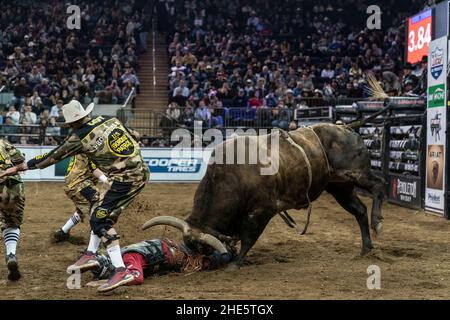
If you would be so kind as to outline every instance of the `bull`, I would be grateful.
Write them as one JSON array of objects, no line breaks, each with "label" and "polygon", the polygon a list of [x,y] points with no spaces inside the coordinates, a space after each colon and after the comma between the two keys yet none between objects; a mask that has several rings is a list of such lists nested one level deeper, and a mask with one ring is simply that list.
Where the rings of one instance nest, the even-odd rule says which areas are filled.
[{"label": "bull", "polygon": [[[359,198],[356,192],[356,187],[371,193],[372,199],[371,226],[375,233],[380,233],[382,226],[381,206],[384,198],[385,181],[371,171],[370,157],[361,137],[355,130],[387,110],[388,106],[368,118],[348,125],[319,124],[289,132],[273,133],[279,135],[279,148],[271,153],[272,158],[278,151],[279,168],[277,173],[269,176],[260,174],[264,164],[210,164],[196,191],[192,211],[188,218],[184,220],[169,216],[156,217],[148,221],[142,226],[143,230],[158,225],[170,225],[181,230],[186,240],[206,244],[222,252],[226,252],[228,244],[240,241],[240,250],[234,262],[234,267],[240,267],[243,263],[246,255],[262,233],[273,216],[290,209],[305,209],[325,191],[331,194],[343,208],[355,217],[360,229],[362,241],[361,255],[365,255],[373,249],[366,206]],[[260,143],[264,138],[253,136],[239,136],[217,146],[213,154],[220,152],[230,144],[246,143],[247,160],[251,143]],[[264,144],[259,148],[272,148]]]}]

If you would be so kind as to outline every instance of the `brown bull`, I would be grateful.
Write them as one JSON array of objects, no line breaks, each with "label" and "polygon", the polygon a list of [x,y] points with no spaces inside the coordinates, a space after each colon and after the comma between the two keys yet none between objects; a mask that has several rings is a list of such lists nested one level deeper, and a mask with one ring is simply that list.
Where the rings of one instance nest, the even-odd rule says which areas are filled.
[{"label": "brown bull", "polygon": [[[242,265],[245,256],[255,243],[272,217],[285,210],[306,208],[325,190],[335,197],[339,204],[356,218],[360,228],[362,237],[362,254],[366,254],[373,248],[370,235],[367,209],[355,192],[356,186],[373,194],[371,224],[374,231],[381,232],[381,208],[384,192],[384,181],[371,172],[370,158],[362,139],[353,129],[360,126],[361,122],[353,125],[316,124],[308,128],[303,128],[287,133],[281,132],[279,142],[279,171],[273,175],[261,175],[262,164],[214,164],[210,165],[196,192],[191,215],[185,220],[169,217],[157,217],[147,222],[142,229],[162,224],[171,225],[181,229],[186,237],[208,244],[223,252],[227,249],[223,244],[236,239],[241,241],[241,250],[234,263],[238,266]],[[215,154],[225,146],[231,143],[236,144],[244,138],[248,153],[250,141],[259,137],[241,136],[226,142],[216,148]],[[275,150],[271,156],[277,155]]]}]

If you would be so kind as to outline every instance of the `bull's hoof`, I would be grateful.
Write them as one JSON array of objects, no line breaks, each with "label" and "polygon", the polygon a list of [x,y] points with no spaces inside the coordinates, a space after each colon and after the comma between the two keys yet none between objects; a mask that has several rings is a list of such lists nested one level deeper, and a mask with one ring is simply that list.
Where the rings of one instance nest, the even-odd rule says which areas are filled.
[{"label": "bull's hoof", "polygon": [[373,248],[374,247],[363,247],[360,254],[361,256],[365,256],[372,252]]},{"label": "bull's hoof", "polygon": [[234,263],[230,263],[225,269],[226,272],[232,272],[236,271],[240,269],[240,266]]},{"label": "bull's hoof", "polygon": [[379,236],[381,235],[382,229],[382,222],[379,222],[374,225],[372,225],[372,228],[376,235]]}]

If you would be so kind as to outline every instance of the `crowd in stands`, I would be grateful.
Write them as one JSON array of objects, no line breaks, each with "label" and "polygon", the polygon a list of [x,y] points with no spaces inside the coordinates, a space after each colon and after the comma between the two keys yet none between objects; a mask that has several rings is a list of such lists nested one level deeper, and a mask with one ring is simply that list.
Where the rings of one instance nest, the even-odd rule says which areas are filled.
[{"label": "crowd in stands", "polygon": [[[131,92],[139,94],[139,81],[137,74],[139,67],[139,56],[147,50],[147,33],[150,29],[150,16],[146,10],[146,0],[132,0],[124,2],[116,0],[92,0],[72,1],[71,5],[78,5],[81,10],[81,22],[80,29],[69,29],[66,22],[72,13],[67,13],[68,3],[61,1],[52,0],[42,1],[12,1],[2,0],[0,16],[0,84],[3,93],[12,92],[12,99],[0,109],[0,135],[37,132],[34,127],[41,127],[47,136],[46,143],[55,144],[60,140],[56,137],[66,134],[66,129],[60,128],[58,124],[64,122],[61,107],[74,98],[85,105],[95,100],[100,103],[123,103]],[[10,137],[12,142],[33,143],[33,137],[17,137]],[[20,124],[24,127],[11,127]]]},{"label": "crowd in stands", "polygon": [[[163,25],[167,35],[170,68],[168,77],[169,103],[166,113],[170,120],[189,127],[197,120],[202,120],[209,127],[222,127],[232,119],[234,125],[247,125],[257,117],[264,122],[257,125],[293,129],[297,125],[292,121],[294,109],[333,104],[339,99],[362,99],[367,98],[365,74],[370,73],[376,76],[390,95],[425,95],[427,58],[415,65],[404,64],[404,51],[406,18],[433,4],[433,0],[412,0],[407,3],[393,0],[377,1],[382,12],[381,30],[370,30],[366,27],[368,0],[318,0],[314,1],[292,0],[277,1],[263,0],[157,0],[158,26]],[[58,125],[64,121],[60,107],[72,99],[77,99],[85,105],[96,99],[101,103],[122,103],[131,92],[139,93],[139,57],[147,48],[147,33],[150,29],[150,14],[145,10],[148,0],[132,0],[124,2],[116,0],[79,0],[71,2],[81,8],[81,29],[70,30],[67,26],[67,4],[60,1],[0,0],[0,88],[13,94],[13,98],[0,113],[0,135],[35,132],[35,126],[45,133],[45,143],[57,145],[60,135],[68,134],[66,129]],[[13,142],[32,143],[33,137],[12,136]],[[21,129],[11,125],[22,124]]]},{"label": "crowd in stands", "polygon": [[[382,12],[381,30],[369,30],[366,26],[368,1],[339,0],[333,1],[320,0],[314,1],[289,0],[276,2],[269,0],[194,0],[176,1],[162,1],[166,11],[161,15],[166,16],[169,22],[168,50],[170,57],[169,85],[170,91],[169,104],[166,114],[174,121],[189,127],[195,120],[202,120],[212,127],[222,127],[224,119],[231,116],[246,121],[261,109],[270,110],[265,124],[286,129],[296,127],[291,121],[294,109],[323,104],[328,104],[340,98],[362,99],[367,97],[365,73],[370,73],[376,76],[389,95],[425,95],[427,61],[426,57],[417,65],[404,64],[405,20],[434,1],[377,1]],[[232,110],[237,107],[245,110],[240,113]]]}]

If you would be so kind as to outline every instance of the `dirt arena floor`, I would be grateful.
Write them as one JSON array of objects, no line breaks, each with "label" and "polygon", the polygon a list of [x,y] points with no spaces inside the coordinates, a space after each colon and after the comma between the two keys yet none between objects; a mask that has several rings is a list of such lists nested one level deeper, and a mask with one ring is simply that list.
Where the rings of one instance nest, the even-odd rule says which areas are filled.
[{"label": "dirt arena floor", "polygon": [[[173,274],[147,279],[143,286],[121,288],[107,295],[97,295],[95,288],[84,287],[92,278],[90,274],[84,274],[81,290],[69,290],[66,286],[66,267],[75,261],[86,245],[89,231],[86,223],[79,226],[72,232],[73,238],[70,243],[54,244],[50,243],[50,234],[61,226],[73,211],[73,205],[65,196],[60,183],[26,183],[27,204],[25,221],[18,251],[23,277],[17,284],[6,281],[7,272],[2,259],[0,265],[0,299],[7,299],[412,299],[450,299],[450,222],[438,217],[388,204],[384,205],[384,232],[381,237],[374,239],[375,251],[367,257],[360,257],[360,235],[358,225],[352,216],[339,207],[332,197],[326,194],[314,203],[312,221],[307,235],[301,236],[284,224],[280,217],[275,217],[248,256],[246,265],[234,272],[217,271],[188,274]],[[144,232],[138,227],[152,216],[167,214],[184,217],[189,214],[196,185],[180,185],[150,184],[129,210],[122,215],[117,227],[122,237],[121,243],[125,245],[138,241],[163,236],[179,237],[179,232],[160,227]],[[368,265],[378,265],[381,269],[381,290],[368,290],[366,286]],[[301,226],[305,220],[305,212],[291,211],[292,215]]]}]

